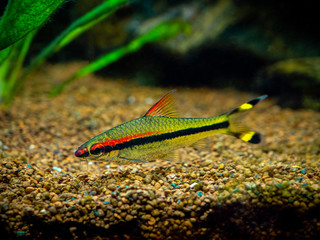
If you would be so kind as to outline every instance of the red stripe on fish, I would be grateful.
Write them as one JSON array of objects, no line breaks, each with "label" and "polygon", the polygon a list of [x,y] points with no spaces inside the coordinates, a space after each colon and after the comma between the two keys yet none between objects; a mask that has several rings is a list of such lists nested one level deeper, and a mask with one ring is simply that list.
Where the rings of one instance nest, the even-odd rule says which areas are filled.
[{"label": "red stripe on fish", "polygon": [[145,132],[147,133],[142,133],[129,136],[126,136],[118,139],[108,140],[101,143],[102,144],[105,146],[115,146],[120,143],[124,143],[129,141],[133,139],[146,137],[149,136],[159,134],[163,132]]}]

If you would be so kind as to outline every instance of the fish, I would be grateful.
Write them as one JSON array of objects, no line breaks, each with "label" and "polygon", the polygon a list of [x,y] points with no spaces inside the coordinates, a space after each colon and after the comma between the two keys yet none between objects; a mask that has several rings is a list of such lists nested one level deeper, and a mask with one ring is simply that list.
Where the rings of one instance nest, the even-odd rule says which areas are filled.
[{"label": "fish", "polygon": [[230,111],[215,117],[203,118],[181,118],[176,110],[174,94],[177,91],[173,90],[165,95],[158,101],[141,117],[122,124],[112,128],[98,135],[81,145],[75,152],[75,156],[79,158],[100,161],[125,160],[133,162],[148,162],[152,160],[165,158],[171,154],[174,150],[194,144],[200,140],[216,134],[222,134],[231,135],[245,142],[256,144],[261,143],[261,134],[248,128],[241,121],[243,113],[253,108],[256,104],[265,99],[267,95],[260,96],[249,101]]}]

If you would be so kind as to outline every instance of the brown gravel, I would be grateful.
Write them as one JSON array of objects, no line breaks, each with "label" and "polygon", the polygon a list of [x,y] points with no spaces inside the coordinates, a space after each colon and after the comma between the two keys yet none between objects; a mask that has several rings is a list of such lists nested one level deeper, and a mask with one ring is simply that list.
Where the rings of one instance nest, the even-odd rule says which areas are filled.
[{"label": "brown gravel", "polygon": [[[143,115],[154,101],[171,89],[140,87],[131,82],[103,80],[93,76],[82,79],[69,86],[67,91],[52,100],[44,93],[49,90],[52,82],[60,81],[80,66],[76,63],[63,65],[48,66],[31,77],[21,97],[17,98],[10,109],[3,109],[0,114],[0,233],[11,238],[17,237],[33,239],[168,239],[169,235],[173,239],[223,239],[236,238],[249,239],[320,238],[320,113],[304,110],[281,109],[269,99],[258,105],[245,119],[249,126],[261,132],[265,141],[259,145],[251,145],[229,136],[219,135],[213,137],[203,151],[190,147],[179,150],[180,161],[174,163],[158,160],[148,164],[91,163],[81,162],[72,154],[80,144],[92,137],[116,125]],[[177,105],[184,117],[209,117],[225,112],[256,96],[229,90],[197,89],[178,89]]]}]

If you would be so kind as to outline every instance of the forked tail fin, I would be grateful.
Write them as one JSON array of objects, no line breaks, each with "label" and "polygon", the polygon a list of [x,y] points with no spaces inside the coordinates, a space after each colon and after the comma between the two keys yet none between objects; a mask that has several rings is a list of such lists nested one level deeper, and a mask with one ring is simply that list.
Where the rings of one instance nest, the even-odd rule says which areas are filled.
[{"label": "forked tail fin", "polygon": [[241,121],[242,113],[251,109],[258,103],[268,97],[268,95],[265,95],[258,97],[249,101],[234,109],[225,115],[229,116],[228,117],[229,121],[229,134],[234,136],[246,142],[257,144],[261,142],[261,136],[259,133],[249,129],[249,128],[242,124]]}]

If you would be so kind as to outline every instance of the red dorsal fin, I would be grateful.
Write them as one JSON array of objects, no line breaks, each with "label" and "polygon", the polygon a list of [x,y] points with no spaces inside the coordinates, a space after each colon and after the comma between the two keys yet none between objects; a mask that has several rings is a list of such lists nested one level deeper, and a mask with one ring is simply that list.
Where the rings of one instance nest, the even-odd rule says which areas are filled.
[{"label": "red dorsal fin", "polygon": [[177,90],[172,90],[161,98],[161,99],[150,108],[144,116],[144,117],[149,116],[154,116],[173,117],[179,117],[179,115],[176,111],[175,106],[174,95],[173,95],[176,91]]}]

